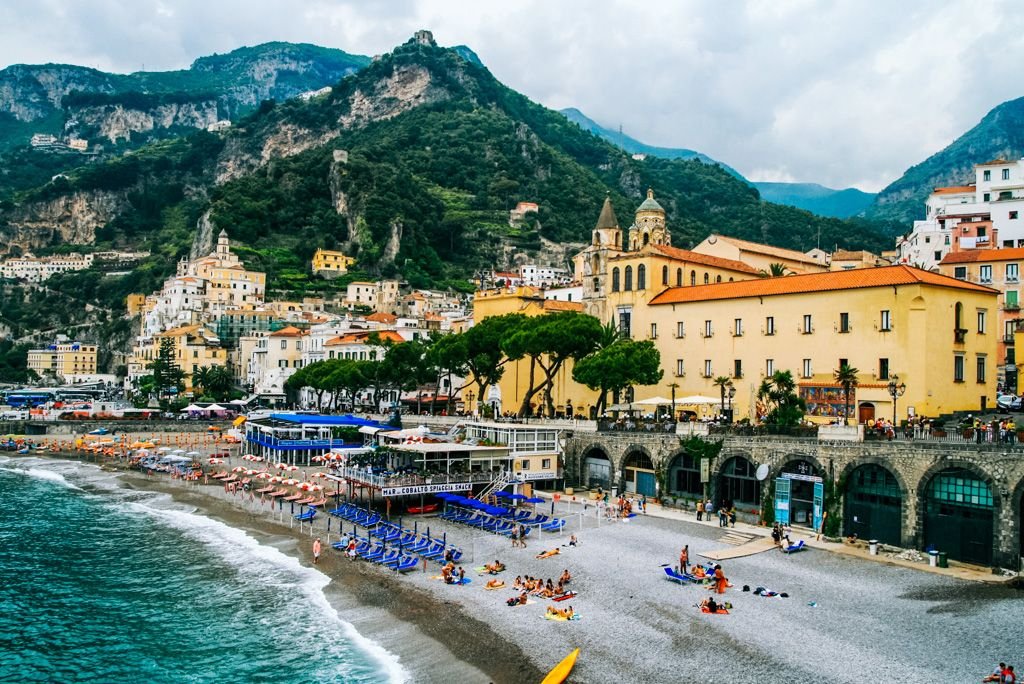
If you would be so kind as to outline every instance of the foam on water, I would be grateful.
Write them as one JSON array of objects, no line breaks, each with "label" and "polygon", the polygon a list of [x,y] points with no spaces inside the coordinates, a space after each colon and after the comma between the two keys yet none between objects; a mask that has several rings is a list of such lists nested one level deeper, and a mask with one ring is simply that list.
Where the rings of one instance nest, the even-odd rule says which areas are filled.
[{"label": "foam on water", "polygon": [[[220,557],[238,566],[240,572],[265,582],[272,577],[282,580],[279,570],[283,570],[296,580],[290,584],[301,592],[311,605],[339,626],[356,647],[374,657],[392,684],[401,684],[409,680],[408,674],[399,661],[398,657],[358,632],[353,625],[342,619],[328,600],[323,590],[331,581],[328,576],[315,569],[302,565],[299,560],[282,552],[277,548],[263,544],[245,532],[213,519],[184,510],[173,508],[161,508],[137,502],[125,502],[118,505],[128,509],[147,514],[205,544]],[[268,570],[278,571],[271,574]]]},{"label": "foam on water", "polygon": [[59,484],[70,489],[81,490],[81,488],[67,480],[63,474],[50,470],[39,468],[4,468],[11,472]]}]

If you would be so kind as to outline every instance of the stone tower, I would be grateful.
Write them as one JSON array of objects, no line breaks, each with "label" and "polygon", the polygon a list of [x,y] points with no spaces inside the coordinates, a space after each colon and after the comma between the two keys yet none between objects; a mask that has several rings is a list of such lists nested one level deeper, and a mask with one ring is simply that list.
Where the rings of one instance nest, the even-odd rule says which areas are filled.
[{"label": "stone tower", "polygon": [[230,253],[230,248],[228,235],[225,229],[222,229],[218,236],[216,250],[216,254],[221,257],[227,257]]},{"label": "stone tower", "polygon": [[596,225],[592,233],[592,246],[597,247],[603,247],[617,249],[622,249],[622,232],[620,228],[609,197],[606,197]]},{"label": "stone tower", "polygon": [[634,223],[629,230],[629,251],[637,251],[649,244],[671,246],[671,237],[666,227],[665,210],[654,198],[653,189],[648,189],[646,198],[636,210]]}]

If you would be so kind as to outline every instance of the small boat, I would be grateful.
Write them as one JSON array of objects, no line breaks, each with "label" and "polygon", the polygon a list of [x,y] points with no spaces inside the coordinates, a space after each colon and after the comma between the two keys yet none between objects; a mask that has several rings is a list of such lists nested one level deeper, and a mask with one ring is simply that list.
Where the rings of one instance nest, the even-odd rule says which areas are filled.
[{"label": "small boat", "polygon": [[427,504],[422,506],[411,506],[406,509],[409,514],[417,514],[432,513],[437,511],[439,507],[438,504]]},{"label": "small boat", "polygon": [[576,648],[551,670],[540,684],[560,684],[566,680],[571,672],[579,655],[579,648]]}]

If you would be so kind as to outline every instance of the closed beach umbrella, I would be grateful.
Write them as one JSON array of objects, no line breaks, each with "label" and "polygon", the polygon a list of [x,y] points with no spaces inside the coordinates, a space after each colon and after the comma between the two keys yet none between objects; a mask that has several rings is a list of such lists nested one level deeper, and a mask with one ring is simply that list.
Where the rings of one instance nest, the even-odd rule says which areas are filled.
[{"label": "closed beach umbrella", "polygon": [[531,497],[526,499],[525,498],[525,503],[530,503],[534,504],[539,503],[544,503],[545,499],[538,497]]}]

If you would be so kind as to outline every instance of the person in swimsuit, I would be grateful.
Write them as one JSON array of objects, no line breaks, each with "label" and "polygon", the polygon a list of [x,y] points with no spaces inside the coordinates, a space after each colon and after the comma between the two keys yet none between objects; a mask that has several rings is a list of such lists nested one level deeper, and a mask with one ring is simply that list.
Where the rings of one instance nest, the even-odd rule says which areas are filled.
[{"label": "person in swimsuit", "polygon": [[313,550],[314,564],[317,564],[321,553],[322,547],[321,539],[317,538],[313,544]]}]

